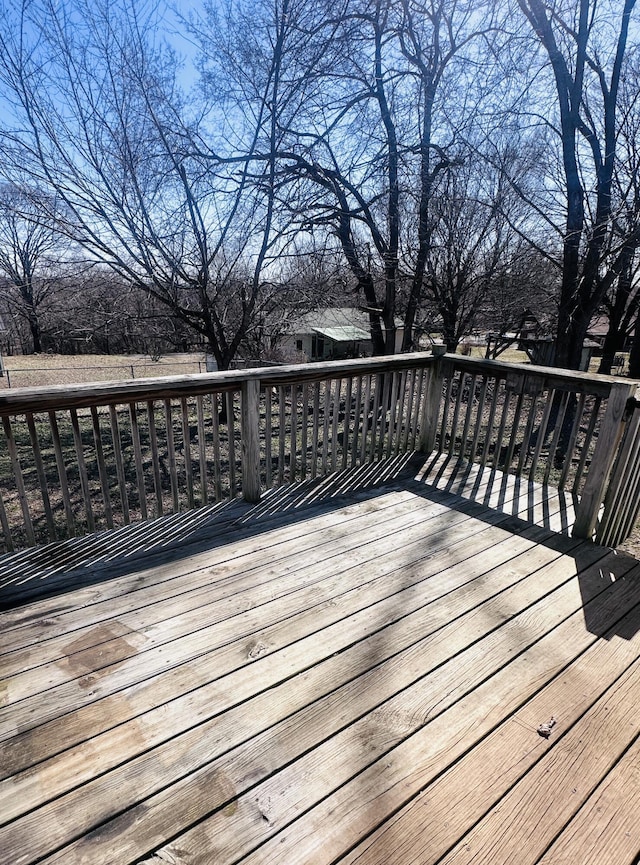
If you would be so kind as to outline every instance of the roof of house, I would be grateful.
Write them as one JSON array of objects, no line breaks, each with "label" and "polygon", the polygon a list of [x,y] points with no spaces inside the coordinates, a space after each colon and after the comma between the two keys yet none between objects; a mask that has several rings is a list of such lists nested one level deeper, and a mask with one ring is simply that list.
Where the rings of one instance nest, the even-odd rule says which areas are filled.
[{"label": "roof of house", "polygon": [[[370,339],[369,317],[367,313],[361,309],[350,307],[344,308],[336,307],[315,309],[297,318],[290,321],[287,328],[288,332],[297,334],[314,332],[325,336],[335,341],[362,341]],[[396,326],[402,326],[402,319],[396,318]]]}]

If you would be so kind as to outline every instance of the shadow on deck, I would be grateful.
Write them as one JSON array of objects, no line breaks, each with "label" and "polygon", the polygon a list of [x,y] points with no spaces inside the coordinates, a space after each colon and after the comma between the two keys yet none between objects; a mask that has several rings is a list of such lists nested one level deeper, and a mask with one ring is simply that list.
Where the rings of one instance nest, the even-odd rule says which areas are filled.
[{"label": "shadow on deck", "polygon": [[[126,574],[141,565],[148,568],[224,544],[231,538],[240,539],[344,505],[345,501],[375,497],[379,491],[415,480],[421,495],[451,494],[555,532],[570,534],[574,518],[574,501],[570,494],[492,469],[485,469],[441,454],[425,459],[424,455],[408,453],[376,463],[333,473],[326,477],[302,481],[266,491],[255,506],[239,500],[222,502],[149,521],[135,523],[116,529],[6,554],[0,557],[0,610],[73,588]],[[456,502],[452,497],[447,504],[455,510]]]},{"label": "shadow on deck", "polygon": [[[4,575],[5,598],[68,591],[3,613],[1,658],[6,674],[0,705],[0,863],[179,865],[476,865],[553,865],[560,862],[631,864],[640,849],[637,716],[640,669],[640,566],[635,560],[555,530],[572,524],[569,502],[548,490],[440,458],[403,459],[272,492],[254,507],[234,503],[59,546],[53,561],[44,549],[31,552],[38,576]],[[15,569],[28,567],[28,555],[13,557]]]}]

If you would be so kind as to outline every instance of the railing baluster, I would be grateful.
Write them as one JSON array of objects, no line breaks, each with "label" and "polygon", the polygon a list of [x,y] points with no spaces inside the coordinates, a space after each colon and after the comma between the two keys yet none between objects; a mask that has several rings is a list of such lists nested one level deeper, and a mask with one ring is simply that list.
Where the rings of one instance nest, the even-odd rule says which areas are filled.
[{"label": "railing baluster", "polygon": [[267,489],[271,489],[272,485],[272,468],[273,454],[272,431],[272,413],[273,409],[272,394],[272,388],[268,385],[265,389],[265,472]]},{"label": "railing baluster", "polygon": [[331,470],[336,471],[337,457],[338,432],[341,396],[341,378],[335,380],[335,389],[333,392],[331,426]]},{"label": "railing baluster", "polygon": [[319,428],[320,406],[320,382],[314,382],[313,412],[312,447],[311,478],[316,479],[317,471]]},{"label": "railing baluster", "polygon": [[493,380],[493,391],[485,435],[485,439],[480,462],[481,467],[484,468],[488,461],[491,449],[491,443],[495,421],[495,416],[497,412],[498,400],[498,396],[501,380],[497,376]]},{"label": "railing baluster", "polygon": [[322,451],[321,470],[322,474],[326,474],[328,465],[329,427],[331,388],[331,379],[324,381],[323,421],[323,434]]},{"label": "railing baluster", "polygon": [[449,450],[449,455],[453,457],[456,447],[457,431],[460,411],[465,385],[466,374],[461,371],[458,381],[458,388],[452,420]]},{"label": "railing baluster", "polygon": [[301,428],[301,479],[305,480],[307,476],[308,446],[308,428],[309,406],[309,390],[307,382],[304,382],[302,386]]},{"label": "railing baluster", "polygon": [[547,436],[547,430],[555,397],[555,390],[551,389],[547,392],[546,405],[538,428],[536,444],[529,473],[529,479],[534,482],[537,468],[542,449]]},{"label": "railing baluster", "polygon": [[493,459],[492,463],[495,468],[499,468],[501,461],[502,444],[510,407],[511,397],[511,391],[506,380],[504,380],[504,390],[503,388],[504,398],[502,412],[494,449]]},{"label": "railing baluster", "polygon": [[222,461],[221,454],[219,422],[220,404],[218,392],[211,392],[211,399],[212,440],[213,454],[214,480],[214,490],[215,500],[219,502],[223,499],[222,492],[221,465]]},{"label": "railing baluster", "polygon": [[176,513],[180,510],[179,495],[174,432],[173,429],[173,418],[172,407],[170,399],[165,399],[164,404],[166,427],[167,450],[169,465],[173,512]]},{"label": "railing baluster", "polygon": [[104,455],[99,415],[96,407],[92,406],[90,410],[92,422],[93,435],[97,461],[99,478],[101,487],[107,527],[111,529],[114,525],[109,482]]},{"label": "railing baluster", "polygon": [[199,460],[200,481],[201,489],[201,504],[206,505],[209,499],[208,492],[207,462],[206,449],[206,438],[204,414],[203,395],[197,395],[196,399],[198,438]]},{"label": "railing baluster", "polygon": [[446,390],[444,398],[444,403],[442,411],[442,418],[440,436],[439,451],[443,453],[446,446],[447,427],[448,423],[448,417],[455,374],[453,367],[450,367],[447,377],[448,378]]},{"label": "railing baluster", "polygon": [[234,393],[230,391],[225,393],[227,416],[228,443],[229,463],[229,496],[230,500],[234,500],[236,493],[236,475],[235,436],[235,421],[234,398]]},{"label": "railing baluster", "polygon": [[486,397],[488,386],[488,379],[484,378],[481,382],[481,391],[476,414],[476,423],[469,456],[469,459],[472,463],[475,458],[477,449],[483,420]]},{"label": "railing baluster", "polygon": [[146,402],[152,465],[153,471],[154,490],[156,502],[156,516],[163,516],[163,511],[162,485],[160,473],[160,465],[157,438],[157,432],[155,420],[155,404],[151,399]]},{"label": "railing baluster", "polygon": [[342,454],[342,468],[344,471],[347,467],[348,456],[350,449],[350,433],[351,423],[352,401],[352,393],[353,381],[351,377],[347,377],[346,382],[345,407],[343,429]]},{"label": "railing baluster", "polygon": [[406,412],[403,430],[402,443],[401,447],[403,452],[407,452],[409,448],[409,443],[412,426],[412,417],[417,375],[417,370],[414,368],[405,373],[405,385],[407,393]]},{"label": "railing baluster", "polygon": [[137,485],[141,515],[143,519],[147,519],[148,515],[146,497],[145,482],[142,458],[142,454],[137,412],[137,407],[135,403],[129,403],[129,412],[136,473]]},{"label": "railing baluster", "polygon": [[[57,420],[55,412],[51,411],[48,414],[50,425],[55,456],[66,519],[67,528],[70,537],[75,537],[76,531],[75,520],[71,503],[68,480]],[[126,513],[128,517],[128,509]]]},{"label": "railing baluster", "polygon": [[573,423],[566,450],[563,469],[558,485],[559,490],[564,490],[569,472],[571,468],[574,451],[582,418],[586,396],[581,393],[576,409]]},{"label": "railing baluster", "polygon": [[298,425],[297,416],[297,407],[298,393],[296,384],[292,384],[290,388],[291,398],[291,422],[290,473],[290,482],[294,482],[296,478],[297,446],[297,429]]},{"label": "railing baluster", "polygon": [[386,443],[387,425],[387,415],[390,409],[391,389],[391,378],[388,373],[384,373],[382,377],[383,379],[382,400],[379,412],[379,431],[377,443],[377,456],[378,460],[382,459]]},{"label": "railing baluster", "polygon": [[194,505],[194,494],[193,475],[191,453],[191,441],[187,400],[183,397],[180,401],[181,413],[181,420],[183,451],[188,507],[193,509]]},{"label": "railing baluster", "polygon": [[32,413],[26,413],[26,419],[38,477],[48,531],[50,540],[55,540],[55,528],[48,489],[47,481],[41,454],[34,418]]},{"label": "railing baluster", "polygon": [[260,434],[259,430],[260,390],[260,382],[254,379],[243,382],[241,394],[241,422],[242,444],[242,488],[244,500],[251,502],[257,502],[260,498]]},{"label": "railing baluster", "polygon": [[78,419],[78,415],[76,409],[70,409],[70,415],[79,473],[80,483],[85,506],[85,512],[87,521],[87,525],[90,532],[95,531],[95,524],[91,500],[87,469],[84,455],[84,451]]},{"label": "railing baluster", "polygon": [[26,536],[29,544],[35,545],[35,536],[31,519],[26,491],[16,445],[9,417],[3,417],[3,422],[12,468],[24,521]]},{"label": "railing baluster", "polygon": [[278,483],[283,485],[285,474],[285,436],[286,414],[286,400],[285,387],[281,385],[278,389],[278,406],[279,410],[278,415],[279,421],[278,443],[279,447],[278,468]]},{"label": "railing baluster", "polygon": [[565,417],[569,400],[569,393],[565,392],[561,396],[558,409],[552,441],[549,451],[547,464],[544,475],[543,482],[546,485],[549,481],[551,471],[554,466],[555,454],[559,444]]},{"label": "railing baluster", "polygon": [[504,466],[507,471],[510,470],[517,440],[524,397],[524,391],[521,391],[518,395],[516,403],[516,407],[512,423],[511,433],[509,438],[509,442],[505,459]]},{"label": "railing baluster", "polygon": [[461,438],[460,455],[464,459],[466,447],[473,408],[477,378],[474,374],[471,378],[467,403],[467,408],[465,414],[465,419]]},{"label": "railing baluster", "polygon": [[130,515],[128,499],[128,493],[125,476],[120,436],[119,423],[117,415],[117,410],[115,405],[110,405],[109,409],[112,438],[112,444],[120,494],[120,498],[122,507],[124,524],[130,523]]},{"label": "railing baluster", "polygon": [[410,437],[410,447],[411,451],[415,451],[417,446],[418,436],[420,432],[420,419],[422,416],[422,407],[428,403],[428,394],[425,390],[428,386],[430,370],[420,369],[417,373],[415,382],[412,415],[410,419],[411,430]]},{"label": "railing baluster", "polygon": [[362,409],[361,410],[361,416],[359,420],[361,424],[360,462],[364,465],[366,461],[367,446],[369,434],[369,418],[371,403],[371,394],[372,378],[371,374],[367,374],[365,381],[365,389]]},{"label": "railing baluster", "polygon": [[394,437],[397,417],[397,402],[399,398],[399,375],[395,370],[392,374],[390,384],[390,393],[389,398],[390,402],[389,409],[389,420],[388,431],[385,454],[389,459],[393,450]]},{"label": "railing baluster", "polygon": [[364,432],[364,425],[361,418],[362,408],[362,376],[358,375],[355,380],[355,403],[353,429],[351,445],[351,468],[356,467],[358,460],[359,446],[360,438],[359,440],[360,431]]},{"label": "railing baluster", "polygon": [[530,442],[533,429],[537,415],[538,405],[538,398],[537,393],[529,393],[529,408],[526,416],[527,418],[523,434],[523,438],[521,443],[516,472],[519,477],[523,475],[527,456],[530,446]]}]

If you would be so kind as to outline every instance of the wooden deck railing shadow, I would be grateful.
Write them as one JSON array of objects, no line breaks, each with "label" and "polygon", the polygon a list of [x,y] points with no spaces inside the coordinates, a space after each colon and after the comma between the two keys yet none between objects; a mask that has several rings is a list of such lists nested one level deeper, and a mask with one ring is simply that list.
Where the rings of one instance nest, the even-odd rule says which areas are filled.
[{"label": "wooden deck railing shadow", "polygon": [[[3,434],[0,438],[0,522],[6,551],[79,537],[155,519],[164,527],[188,512],[196,523],[205,510],[239,498],[269,510],[272,489],[288,486],[300,499],[320,479],[354,489],[347,472],[360,472],[360,482],[389,460],[416,452],[441,455],[475,467],[477,485],[486,471],[505,486],[515,477],[526,491],[537,486],[565,495],[566,513],[561,530],[614,546],[629,534],[637,517],[640,494],[640,409],[635,401],[638,381],[447,355],[419,353],[390,357],[78,386],[12,390],[0,395]],[[485,503],[500,502],[500,494],[485,493]]]},{"label": "wooden deck railing shadow", "polygon": [[282,526],[300,523],[321,512],[326,513],[352,502],[375,498],[382,485],[385,491],[401,486],[403,478],[413,477],[423,460],[414,454],[402,454],[375,465],[337,472],[327,477],[297,482],[267,491],[258,503],[250,504],[239,499],[209,505],[195,510],[131,524],[115,529],[42,545],[6,554],[0,560],[0,610],[74,588],[95,584],[139,570],[168,565],[172,561],[199,554],[225,544],[256,536]]},{"label": "wooden deck railing shadow", "polygon": [[[498,488],[494,486],[495,472],[478,472],[474,466],[457,462],[441,455],[433,455],[423,466],[416,481],[409,486],[415,493],[433,499],[435,491],[450,495],[446,505],[453,511],[462,511],[482,521],[486,520],[515,535],[528,538],[573,560],[582,602],[582,614],[587,631],[599,637],[630,639],[640,630],[640,608],[631,616],[626,616],[612,629],[608,613],[619,598],[623,607],[625,597],[633,595],[638,578],[638,561],[625,553],[594,559],[589,547],[567,532],[559,532],[559,525],[570,524],[572,509],[566,506],[566,496],[562,493],[541,498],[539,485],[527,484],[531,490],[534,512],[518,487],[520,478],[499,473]],[[473,496],[468,495],[470,480],[478,494]],[[602,568],[601,561],[607,561],[607,568]],[[543,509],[542,520],[539,513],[541,505]],[[496,494],[500,500],[496,507]]]},{"label": "wooden deck railing shadow", "polygon": [[421,466],[420,478],[431,486],[444,491],[454,492],[461,496],[507,514],[518,515],[529,522],[568,535],[572,533],[575,520],[575,513],[579,503],[577,495],[569,490],[561,490],[548,484],[536,482],[527,477],[507,473],[492,467],[483,469],[480,465],[449,455],[436,453]]}]

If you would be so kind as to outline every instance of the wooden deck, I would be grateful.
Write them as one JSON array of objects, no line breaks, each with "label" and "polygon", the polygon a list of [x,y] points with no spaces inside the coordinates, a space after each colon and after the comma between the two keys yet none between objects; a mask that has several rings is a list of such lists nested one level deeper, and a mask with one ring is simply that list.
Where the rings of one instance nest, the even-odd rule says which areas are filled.
[{"label": "wooden deck", "polygon": [[5,558],[3,572],[7,610],[1,614],[0,757],[0,862],[176,865],[242,863],[254,865],[426,865],[430,863],[632,864],[640,850],[640,723],[640,563],[557,531],[571,523],[571,504],[550,492],[439,460],[427,464],[415,478],[391,472],[384,485],[325,484],[324,493],[274,493],[255,509],[226,510],[208,539],[201,520],[190,544],[173,551],[156,535],[144,559],[123,547],[110,563],[103,549],[56,548],[57,564],[31,558],[42,598],[19,604],[20,591],[35,591],[24,570],[29,559]]}]

